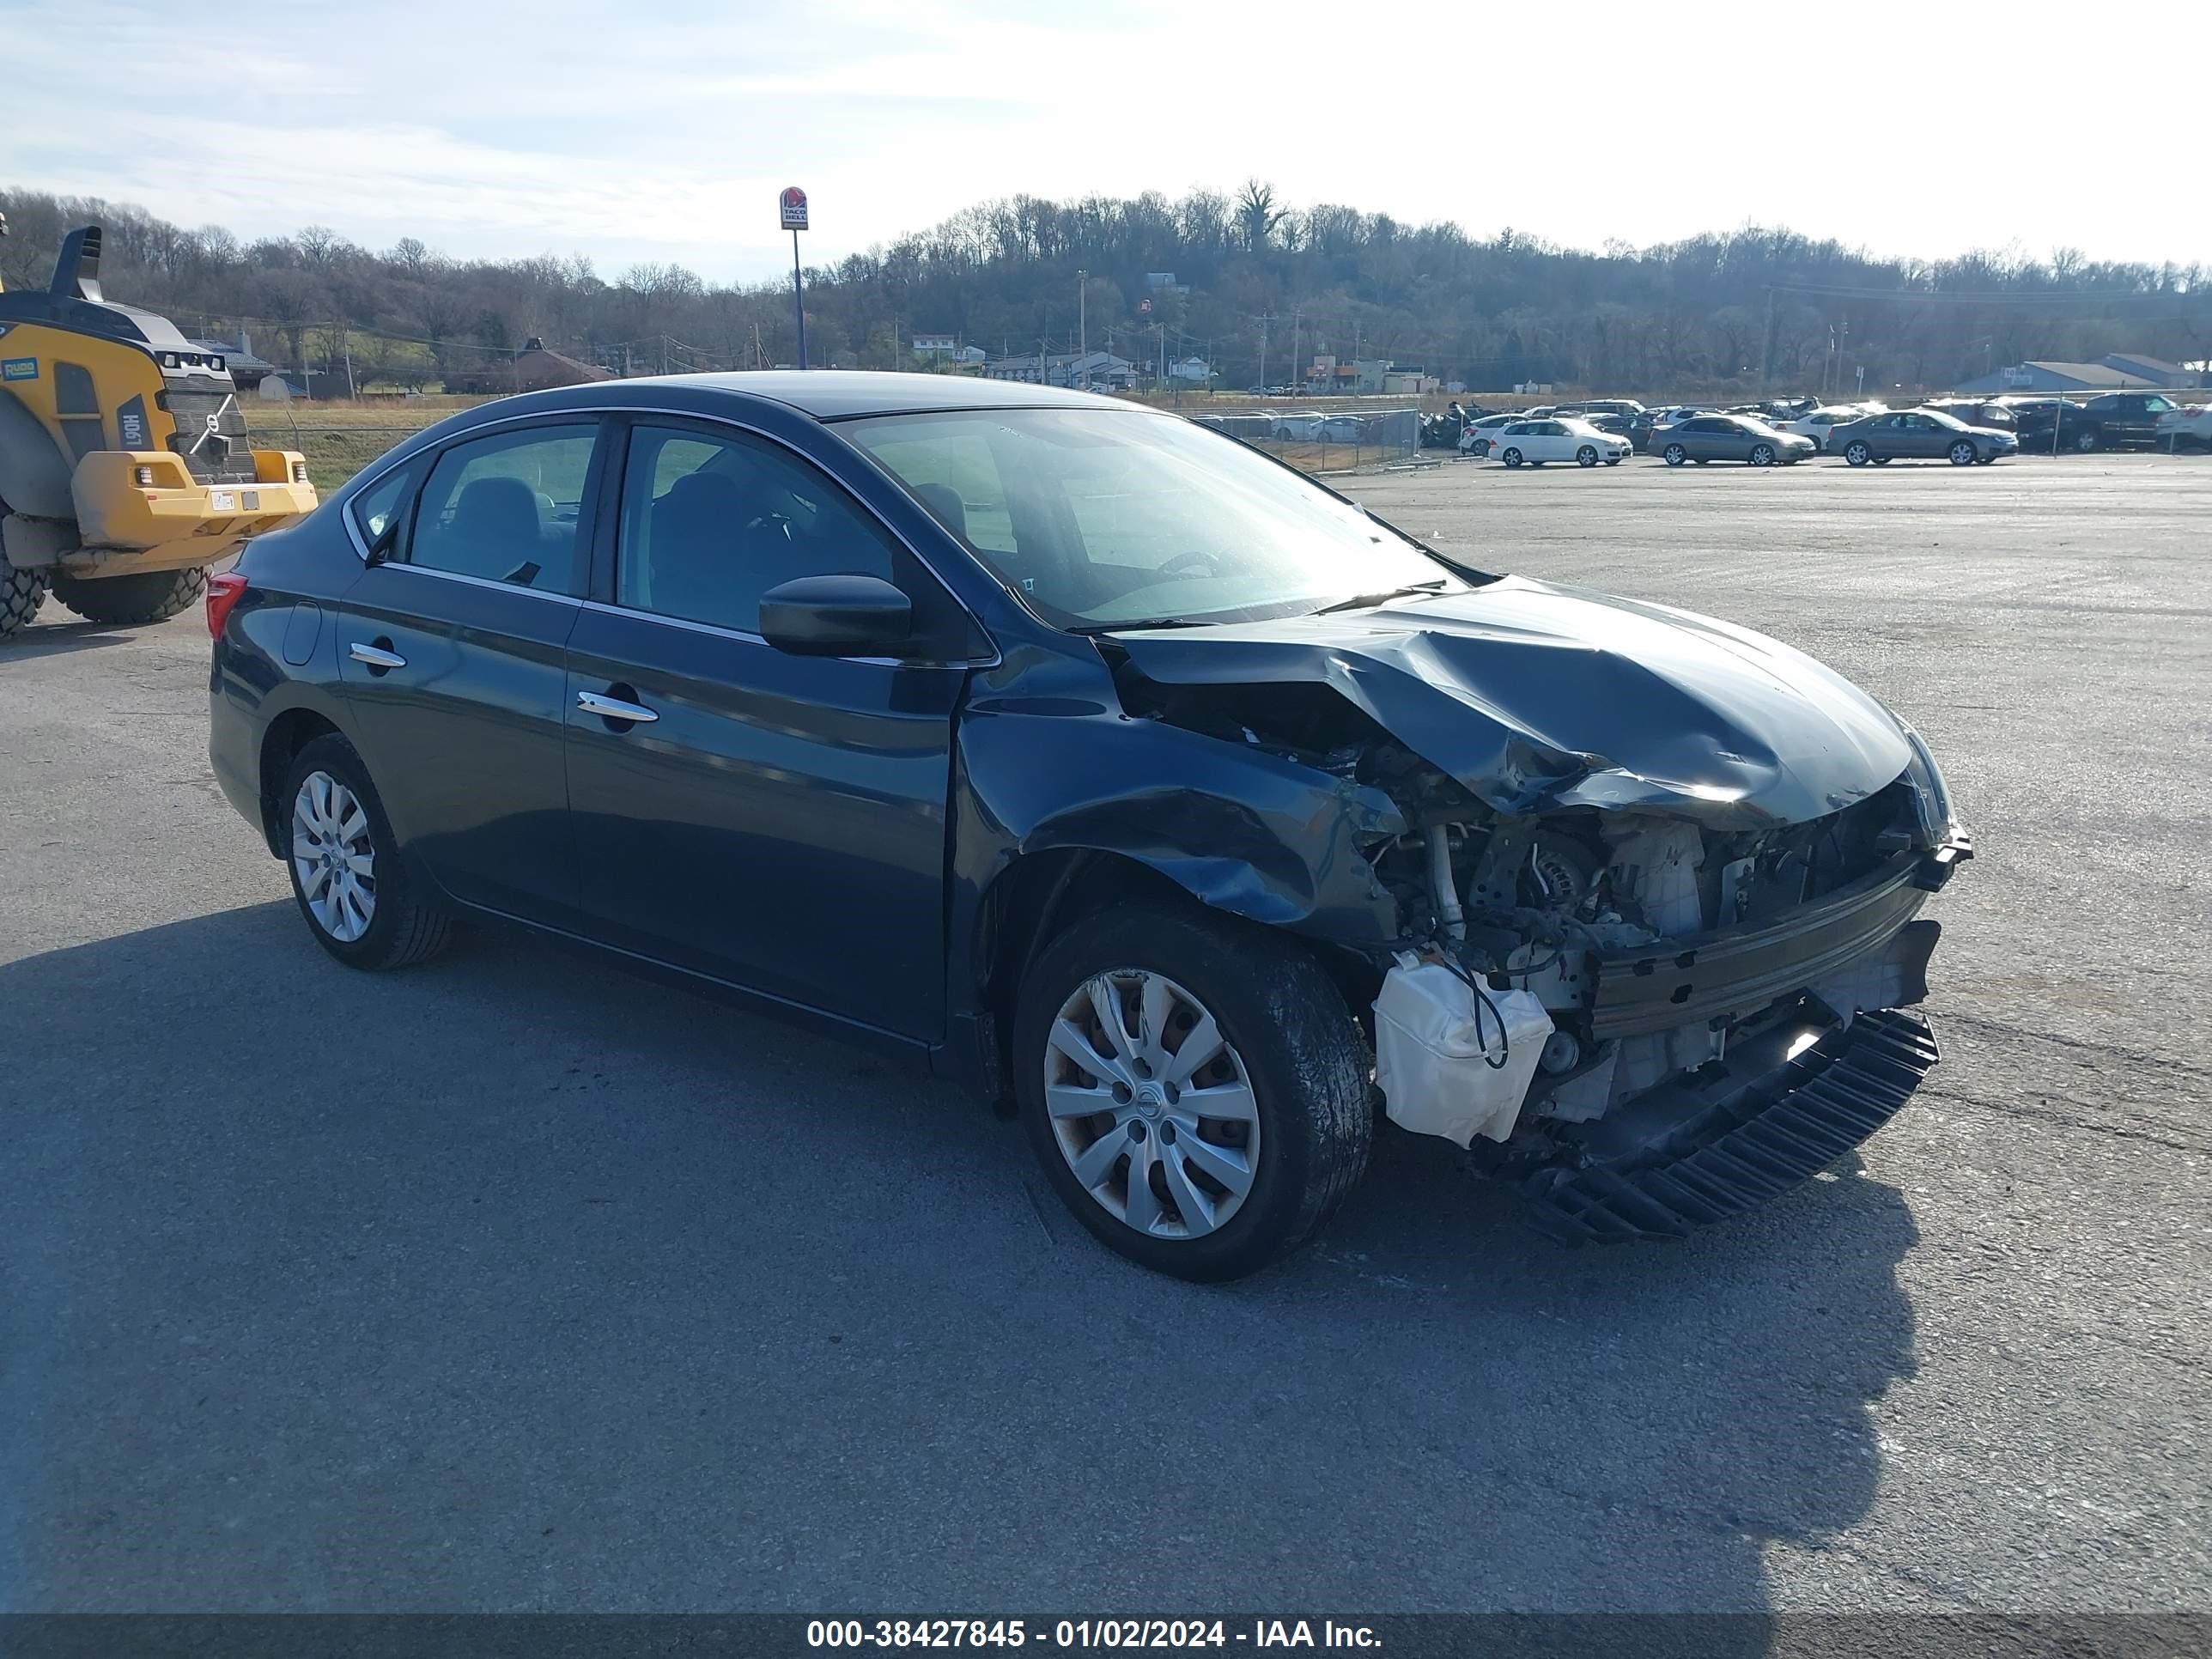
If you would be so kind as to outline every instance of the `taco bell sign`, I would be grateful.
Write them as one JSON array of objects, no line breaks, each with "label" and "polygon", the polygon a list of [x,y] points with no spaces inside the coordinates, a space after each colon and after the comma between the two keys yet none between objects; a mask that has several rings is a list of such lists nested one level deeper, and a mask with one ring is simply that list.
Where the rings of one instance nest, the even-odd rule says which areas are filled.
[{"label": "taco bell sign", "polygon": [[780,193],[780,229],[795,232],[808,230],[808,206],[806,193],[798,186],[789,186]]}]

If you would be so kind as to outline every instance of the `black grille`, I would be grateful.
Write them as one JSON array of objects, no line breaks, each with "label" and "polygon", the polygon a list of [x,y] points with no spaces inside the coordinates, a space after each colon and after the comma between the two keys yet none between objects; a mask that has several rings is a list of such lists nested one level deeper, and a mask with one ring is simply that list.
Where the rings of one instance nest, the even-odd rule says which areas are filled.
[{"label": "black grille", "polygon": [[194,477],[203,483],[255,483],[255,470],[246,427],[234,392],[228,390],[180,389],[173,382],[165,395],[164,402],[177,427],[171,446],[182,456]]}]

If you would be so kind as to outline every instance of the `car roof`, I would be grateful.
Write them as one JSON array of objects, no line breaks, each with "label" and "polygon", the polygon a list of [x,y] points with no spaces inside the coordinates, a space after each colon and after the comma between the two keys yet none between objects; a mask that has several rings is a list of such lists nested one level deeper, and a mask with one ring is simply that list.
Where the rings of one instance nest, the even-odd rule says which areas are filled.
[{"label": "car roof", "polygon": [[732,372],[635,379],[599,383],[595,388],[614,403],[632,389],[676,386],[777,401],[823,421],[871,415],[957,410],[1045,407],[1131,410],[1142,407],[1123,400],[1024,382],[985,380],[969,376],[835,369]]}]

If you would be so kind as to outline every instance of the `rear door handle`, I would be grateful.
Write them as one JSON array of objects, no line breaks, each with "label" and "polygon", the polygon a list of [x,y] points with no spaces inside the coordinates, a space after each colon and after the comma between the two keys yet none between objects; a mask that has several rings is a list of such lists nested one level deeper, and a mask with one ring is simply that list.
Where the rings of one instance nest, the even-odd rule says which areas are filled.
[{"label": "rear door handle", "polygon": [[605,695],[581,690],[577,694],[577,707],[582,711],[597,715],[605,720],[641,724],[658,721],[658,712],[641,704]]},{"label": "rear door handle", "polygon": [[353,660],[380,672],[406,666],[406,659],[394,652],[378,646],[356,642],[349,647],[349,655]]}]

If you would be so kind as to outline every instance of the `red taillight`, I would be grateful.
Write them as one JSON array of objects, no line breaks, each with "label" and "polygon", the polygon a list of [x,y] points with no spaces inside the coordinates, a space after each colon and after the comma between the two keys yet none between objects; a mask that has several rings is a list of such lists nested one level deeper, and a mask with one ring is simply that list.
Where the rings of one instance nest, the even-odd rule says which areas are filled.
[{"label": "red taillight", "polygon": [[221,639],[229,612],[246,591],[249,584],[244,576],[234,572],[213,574],[209,578],[205,595],[206,617],[210,639]]}]

